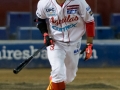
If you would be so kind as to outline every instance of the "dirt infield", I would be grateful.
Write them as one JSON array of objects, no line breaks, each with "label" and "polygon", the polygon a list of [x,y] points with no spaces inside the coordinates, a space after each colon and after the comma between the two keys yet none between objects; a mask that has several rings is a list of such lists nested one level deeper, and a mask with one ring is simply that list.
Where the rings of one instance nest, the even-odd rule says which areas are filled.
[{"label": "dirt infield", "polygon": [[[67,85],[67,89],[65,90],[120,90],[120,68],[79,68],[78,73],[77,71],[77,76],[73,82]],[[46,88],[48,84],[48,78],[50,73],[50,69],[46,69],[40,68],[42,69],[24,69],[19,73],[17,74],[13,74],[12,69],[0,69],[0,90],[46,90]]]}]

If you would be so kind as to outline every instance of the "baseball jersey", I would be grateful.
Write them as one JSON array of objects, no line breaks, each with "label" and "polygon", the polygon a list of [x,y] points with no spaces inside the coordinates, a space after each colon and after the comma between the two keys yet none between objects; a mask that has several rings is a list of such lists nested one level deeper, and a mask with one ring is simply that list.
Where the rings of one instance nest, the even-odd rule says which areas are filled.
[{"label": "baseball jersey", "polygon": [[79,40],[84,34],[86,30],[85,24],[91,22],[95,21],[94,20],[93,14],[90,7],[85,0],[66,0],[63,5],[62,7],[55,1],[57,0],[40,0],[38,3],[36,13],[37,16],[42,19],[46,19],[48,21],[49,29],[49,33],[54,40],[65,42],[73,42]]}]

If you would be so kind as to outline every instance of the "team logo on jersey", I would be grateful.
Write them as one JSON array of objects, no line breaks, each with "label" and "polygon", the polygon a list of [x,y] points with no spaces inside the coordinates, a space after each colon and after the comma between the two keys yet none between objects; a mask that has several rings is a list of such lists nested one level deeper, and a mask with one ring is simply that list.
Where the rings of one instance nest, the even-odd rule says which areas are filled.
[{"label": "team logo on jersey", "polygon": [[56,16],[56,12],[55,8],[46,8],[47,17],[48,16]]},{"label": "team logo on jersey", "polygon": [[[77,27],[77,23],[76,23],[79,19],[79,17],[78,16],[74,16],[68,15],[69,16],[65,16],[65,17],[61,19],[57,19],[57,20],[53,17],[50,18],[49,21],[50,22],[53,29],[57,31],[63,32],[69,30],[71,28]],[[64,23],[68,23],[69,25],[65,25],[67,26],[60,28],[62,27],[58,27],[58,26],[63,24]],[[69,23],[69,22],[73,22],[73,24],[70,24]]]},{"label": "team logo on jersey", "polygon": [[71,15],[67,15],[69,16],[66,16],[62,19],[55,20],[54,17],[50,18],[49,22],[50,20],[50,24],[51,23],[56,25],[57,26],[64,23],[77,21],[79,19],[78,16],[74,16],[72,18]]},{"label": "team logo on jersey", "polygon": [[76,14],[78,10],[79,6],[80,5],[70,5],[68,6],[67,7],[67,14]]}]

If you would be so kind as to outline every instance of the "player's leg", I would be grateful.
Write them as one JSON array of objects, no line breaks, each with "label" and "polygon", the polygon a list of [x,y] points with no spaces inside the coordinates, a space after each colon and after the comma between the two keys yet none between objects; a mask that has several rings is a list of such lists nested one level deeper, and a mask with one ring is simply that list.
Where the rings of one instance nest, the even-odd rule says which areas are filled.
[{"label": "player's leg", "polygon": [[47,51],[49,60],[51,66],[52,72],[51,70],[51,75],[50,76],[52,77],[50,81],[50,83],[47,89],[48,90],[65,90],[65,85],[64,80],[66,79],[66,75],[65,71],[66,73],[65,69],[66,71],[65,67],[64,60],[66,56],[66,54],[64,50],[61,49],[63,48],[58,47],[60,46],[55,45],[54,50],[50,50],[50,47],[47,47]]},{"label": "player's leg", "polygon": [[62,82],[56,83],[52,82],[53,90],[65,90],[65,85],[64,81]]},{"label": "player's leg", "polygon": [[76,76],[76,73],[78,69],[79,53],[80,53],[79,49],[80,51],[80,43],[75,44],[77,45],[70,46],[70,48],[67,53],[66,56],[68,58],[65,59],[66,71],[66,79],[65,83],[68,83],[73,81]]},{"label": "player's leg", "polygon": [[52,82],[52,77],[50,76],[49,80],[50,80],[49,84],[46,90],[65,90],[65,82],[64,81],[62,82],[56,83]]}]

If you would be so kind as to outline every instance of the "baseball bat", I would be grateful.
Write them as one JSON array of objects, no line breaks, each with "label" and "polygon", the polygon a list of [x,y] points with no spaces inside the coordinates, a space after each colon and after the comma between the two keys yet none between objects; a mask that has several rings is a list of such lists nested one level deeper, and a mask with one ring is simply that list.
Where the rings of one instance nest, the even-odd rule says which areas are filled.
[{"label": "baseball bat", "polygon": [[32,55],[27,59],[21,63],[14,69],[13,68],[13,73],[16,74],[17,74],[26,66],[28,66],[26,65],[32,61],[32,60],[40,51],[42,49],[46,46],[45,45],[43,46],[35,52],[34,53],[33,55]]}]

